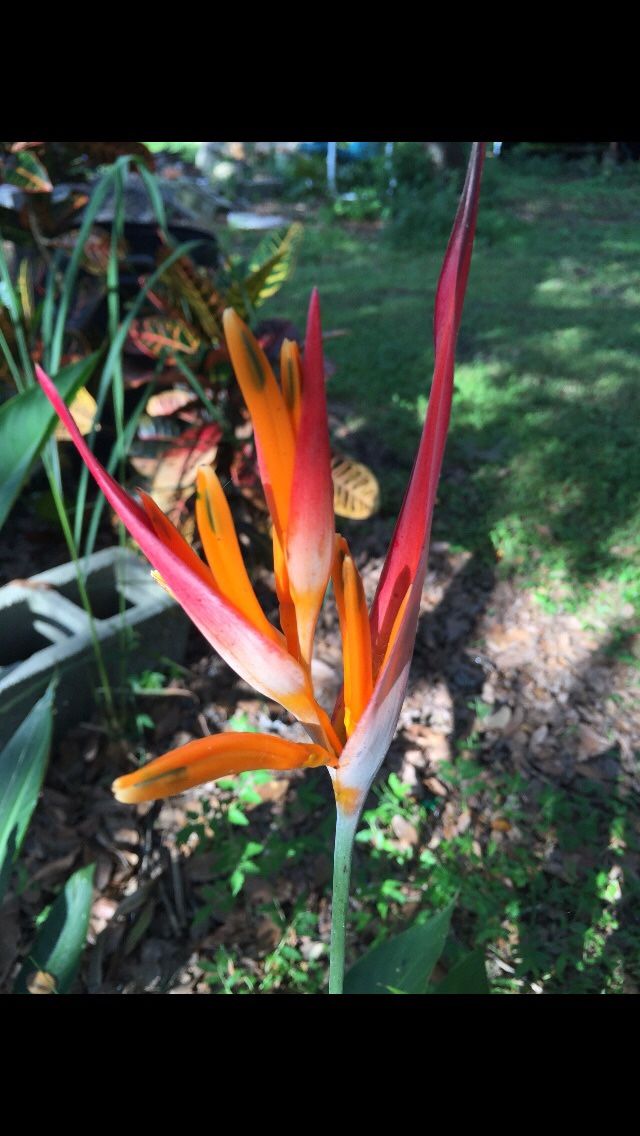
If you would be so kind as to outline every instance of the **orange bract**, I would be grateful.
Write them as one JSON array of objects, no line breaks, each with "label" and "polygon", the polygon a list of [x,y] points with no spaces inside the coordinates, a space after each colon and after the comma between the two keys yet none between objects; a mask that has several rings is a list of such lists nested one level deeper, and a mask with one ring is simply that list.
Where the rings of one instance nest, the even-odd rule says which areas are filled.
[{"label": "orange bract", "polygon": [[320,746],[309,743],[295,743],[276,736],[241,733],[222,733],[194,741],[157,759],[142,769],[117,779],[112,786],[118,800],[127,803],[136,803],[178,793],[201,783],[245,771],[267,768],[280,770],[336,764],[336,759]]},{"label": "orange bract", "polygon": [[282,635],[268,621],[261,608],[246,570],[229,505],[220,481],[212,469],[203,467],[198,471],[197,478],[196,521],[206,557],[217,587],[256,627],[275,641],[282,643]]}]

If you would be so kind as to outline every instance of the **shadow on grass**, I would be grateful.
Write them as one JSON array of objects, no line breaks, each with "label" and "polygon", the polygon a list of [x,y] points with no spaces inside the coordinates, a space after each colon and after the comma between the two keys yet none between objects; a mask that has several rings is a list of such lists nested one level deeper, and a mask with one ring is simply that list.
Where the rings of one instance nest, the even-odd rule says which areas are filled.
[{"label": "shadow on grass", "polygon": [[[640,539],[640,450],[635,442],[640,412],[640,305],[640,227],[636,223],[631,184],[582,179],[545,186],[542,179],[515,178],[507,171],[496,195],[487,176],[457,354],[456,393],[433,534],[478,554],[497,546],[514,569],[531,566],[532,551],[547,567],[562,569],[584,584],[603,573],[616,574],[628,564]],[[337,367],[328,394],[350,409],[355,428],[344,437],[344,449],[372,465],[381,483],[385,514],[397,512],[418,440],[432,370],[431,313],[443,239],[433,233],[429,249],[398,252],[379,233],[357,237],[326,226],[314,236],[299,276],[320,286],[327,330],[339,328],[348,333],[327,343],[327,354]],[[513,229],[492,241],[493,222],[508,217]],[[296,278],[295,291],[303,304],[307,286]],[[494,190],[498,184],[497,167],[490,172]]]}]

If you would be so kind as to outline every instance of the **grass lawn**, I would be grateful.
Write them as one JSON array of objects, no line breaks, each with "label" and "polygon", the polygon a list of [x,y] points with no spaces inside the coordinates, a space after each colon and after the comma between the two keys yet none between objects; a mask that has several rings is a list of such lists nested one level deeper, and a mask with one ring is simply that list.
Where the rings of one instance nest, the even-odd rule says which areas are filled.
[{"label": "grass lawn", "polygon": [[[640,232],[640,172],[635,168],[604,172],[534,160],[525,167],[489,159],[481,199],[477,239],[458,348],[453,418],[433,535],[481,555],[497,556],[504,567],[538,586],[544,602],[576,603],[585,587],[605,577],[619,581],[621,601],[640,602],[640,451],[636,441],[640,416]],[[296,275],[270,307],[268,315],[288,315],[302,328],[310,286],[319,285],[326,330],[347,329],[349,334],[328,342],[326,351],[337,370],[329,385],[329,397],[350,408],[354,430],[365,432],[388,458],[381,473],[384,511],[397,511],[423,420],[433,363],[431,323],[436,282],[446,242],[450,211],[439,207],[416,221],[415,240],[396,245],[385,230],[326,222],[309,224]]]}]

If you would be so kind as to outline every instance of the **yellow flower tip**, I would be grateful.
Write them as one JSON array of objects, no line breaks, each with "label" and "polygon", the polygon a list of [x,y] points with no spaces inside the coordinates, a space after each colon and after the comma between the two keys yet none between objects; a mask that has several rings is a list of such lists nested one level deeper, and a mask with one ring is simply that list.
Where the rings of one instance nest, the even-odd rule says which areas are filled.
[{"label": "yellow flower tip", "polygon": [[224,310],[222,319],[225,332],[229,327],[236,326],[243,324],[236,312],[232,307],[229,307]]},{"label": "yellow flower tip", "polygon": [[157,584],[175,600],[176,598],[174,594],[164,580],[160,573],[156,570],[152,570],[150,574]]},{"label": "yellow flower tip", "polygon": [[135,787],[126,787],[121,783],[126,779],[122,778],[117,778],[112,784],[111,789],[117,801],[121,803],[128,804],[136,803],[136,792]]},{"label": "yellow flower tip", "polygon": [[115,797],[120,803],[129,804],[134,804],[166,797],[176,794],[191,786],[187,768],[182,766],[159,773],[145,775],[144,771],[140,770],[117,779],[113,782],[111,787]]}]

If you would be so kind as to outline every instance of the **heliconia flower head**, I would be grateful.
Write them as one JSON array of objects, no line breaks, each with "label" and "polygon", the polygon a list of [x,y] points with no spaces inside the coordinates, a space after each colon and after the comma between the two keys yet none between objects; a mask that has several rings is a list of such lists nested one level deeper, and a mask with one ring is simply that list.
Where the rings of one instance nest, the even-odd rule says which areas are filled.
[{"label": "heliconia flower head", "polygon": [[[91,453],[50,378],[37,366],[37,377],[106,498],[150,562],[159,581],[167,587],[208,641],[237,673],[265,696],[278,702],[303,724],[311,740],[306,744],[268,735],[227,732],[196,740],[113,782],[116,798],[131,803],[161,798],[217,778],[257,769],[281,770],[326,765],[332,778],[339,811],[358,814],[392,740],[402,706],[414,644],[427,562],[431,522],[448,429],[452,396],[455,347],[472,252],[484,151],[478,142],[472,149],[466,180],[438,284],[434,319],[435,367],[428,408],[417,456],[370,613],[367,607],[361,578],[346,540],[335,531],[319,300],[316,290],[312,293],[303,356],[295,343],[284,341],[280,363],[280,383],[253,335],[232,308],[224,312],[224,328],[230,358],[253,422],[259,471],[273,525],[274,569],[281,629],[274,627],[263,613],[246,570],[226,496],[214,470],[202,467],[197,478],[196,520],[207,564],[198,556],[148,495],[140,493],[141,505],[119,486]],[[310,673],[316,622],[331,578],[342,638],[344,673],[342,689],[331,715],[316,700]]]}]

